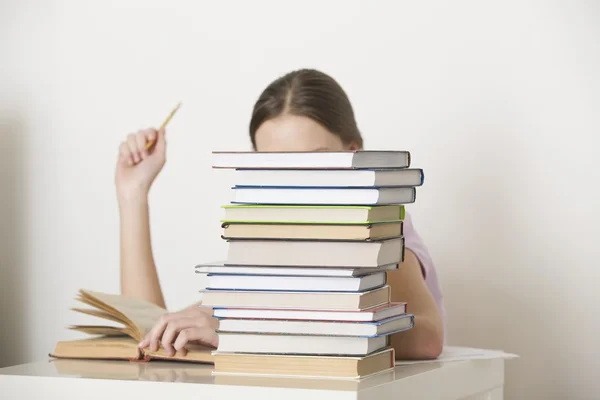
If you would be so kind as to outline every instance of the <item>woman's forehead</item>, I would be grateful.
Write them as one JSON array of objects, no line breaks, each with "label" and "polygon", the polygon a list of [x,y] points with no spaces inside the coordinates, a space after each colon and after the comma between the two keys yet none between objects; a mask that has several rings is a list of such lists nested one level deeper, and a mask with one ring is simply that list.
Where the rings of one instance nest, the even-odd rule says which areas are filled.
[{"label": "woman's forehead", "polygon": [[330,132],[322,125],[310,118],[304,116],[290,115],[288,114],[265,121],[256,131],[256,147],[258,151],[335,151],[343,149],[343,144],[340,138]]}]

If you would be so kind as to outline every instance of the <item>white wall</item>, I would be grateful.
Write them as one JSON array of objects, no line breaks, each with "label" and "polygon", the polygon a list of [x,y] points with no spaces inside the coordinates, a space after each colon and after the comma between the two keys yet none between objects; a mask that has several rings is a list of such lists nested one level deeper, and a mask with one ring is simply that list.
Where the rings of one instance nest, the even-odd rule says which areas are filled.
[{"label": "white wall", "polygon": [[596,398],[600,387],[595,376],[600,367],[596,352],[599,331],[600,297],[594,293],[600,281],[600,224],[597,156],[600,145],[600,8],[596,2],[495,2],[463,1],[429,3],[402,1],[204,2],[180,1],[4,1],[0,6],[0,194],[0,280],[1,284],[0,365],[43,359],[57,340],[74,336],[63,328],[82,319],[68,310],[79,287],[118,292],[118,222],[112,175],[118,143],[128,131],[159,124],[178,100],[184,105],[170,126],[168,163],[152,192],[151,205],[155,253],[169,305],[175,309],[196,300],[201,283],[193,273],[194,264],[223,258],[226,246],[219,238],[220,205],[228,201],[228,183],[210,169],[210,150],[248,148],[247,127],[252,104],[262,88],[278,75],[299,67],[317,67],[335,76],[350,94],[368,148],[407,149],[413,153],[414,165],[426,169],[426,182],[410,210],[437,263],[447,301],[450,343],[503,349],[522,355],[507,366],[507,398]]}]

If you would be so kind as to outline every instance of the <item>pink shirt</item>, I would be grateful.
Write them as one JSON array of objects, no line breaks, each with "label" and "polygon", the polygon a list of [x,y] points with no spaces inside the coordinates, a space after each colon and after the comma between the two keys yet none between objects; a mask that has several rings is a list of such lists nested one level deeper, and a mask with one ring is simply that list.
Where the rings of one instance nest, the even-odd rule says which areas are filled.
[{"label": "pink shirt", "polygon": [[[414,228],[412,222],[410,215],[406,213],[403,227],[404,231],[405,244],[405,248],[411,250],[416,256],[420,262],[425,282],[437,305],[442,318],[443,323],[445,328],[446,322],[446,316],[443,301],[443,295],[439,285],[437,275],[434,264],[428,251],[423,241]],[[408,304],[408,309],[410,313],[410,304]]]}]

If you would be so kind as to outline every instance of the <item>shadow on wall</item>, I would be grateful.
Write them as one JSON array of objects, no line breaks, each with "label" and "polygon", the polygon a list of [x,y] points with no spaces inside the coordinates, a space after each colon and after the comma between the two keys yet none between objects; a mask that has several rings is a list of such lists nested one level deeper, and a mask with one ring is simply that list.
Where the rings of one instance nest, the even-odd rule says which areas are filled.
[{"label": "shadow on wall", "polygon": [[21,363],[24,355],[27,332],[25,328],[26,306],[26,294],[25,257],[26,245],[25,240],[26,186],[24,170],[25,162],[24,127],[17,114],[0,111],[0,367]]}]

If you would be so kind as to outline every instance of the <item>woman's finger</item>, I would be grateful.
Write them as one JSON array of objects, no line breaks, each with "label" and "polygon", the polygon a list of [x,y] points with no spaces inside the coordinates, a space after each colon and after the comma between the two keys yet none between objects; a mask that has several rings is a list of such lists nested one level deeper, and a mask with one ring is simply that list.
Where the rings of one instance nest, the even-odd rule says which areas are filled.
[{"label": "woman's finger", "polygon": [[162,346],[166,351],[169,356],[173,356],[175,352],[173,349],[173,343],[176,337],[179,333],[183,329],[191,327],[195,325],[195,320],[192,318],[180,318],[172,321],[168,324],[162,336],[161,342]]},{"label": "woman's finger", "polygon": [[147,347],[148,347],[149,343],[149,335],[147,334],[140,342],[138,345],[139,348],[143,349]]},{"label": "woman's finger", "polygon": [[146,149],[146,147],[149,143],[156,143],[158,137],[158,133],[155,129],[151,128],[149,128],[142,131],[145,141],[144,147],[143,147],[147,154],[150,151]]},{"label": "woman's finger", "polygon": [[148,155],[148,151],[146,147],[148,141],[147,137],[149,134],[149,129],[139,131],[136,135],[137,147],[139,151],[139,155],[141,159],[145,159]]},{"label": "woman's finger", "polygon": [[148,337],[149,339],[149,347],[151,351],[158,351],[160,341],[162,337],[163,333],[167,326],[169,322],[176,318],[174,314],[166,314],[161,316],[150,332]]},{"label": "woman's finger", "polygon": [[216,333],[213,328],[206,326],[201,327],[195,327],[182,329],[179,333],[173,345],[174,349],[177,351],[181,350],[188,343],[192,341],[198,341],[205,344],[217,347],[217,337]]},{"label": "woman's finger", "polygon": [[127,142],[128,146],[133,158],[134,163],[137,163],[141,161],[140,150],[139,152],[138,145],[137,134],[129,134],[127,138]]},{"label": "woman's finger", "polygon": [[122,142],[120,146],[119,147],[119,161],[124,164],[129,166],[133,165],[133,159],[128,146],[127,142]]}]

